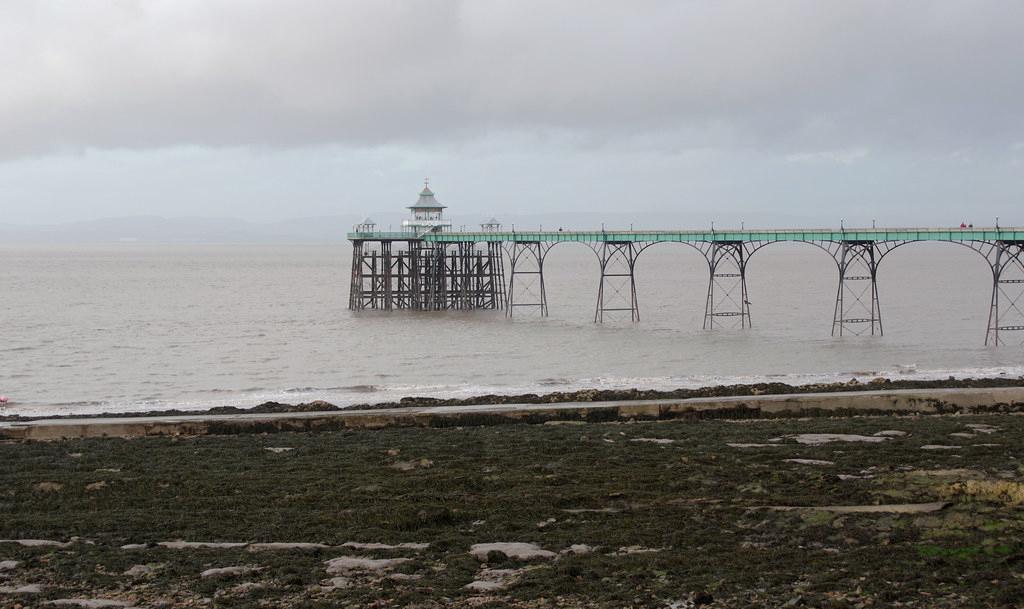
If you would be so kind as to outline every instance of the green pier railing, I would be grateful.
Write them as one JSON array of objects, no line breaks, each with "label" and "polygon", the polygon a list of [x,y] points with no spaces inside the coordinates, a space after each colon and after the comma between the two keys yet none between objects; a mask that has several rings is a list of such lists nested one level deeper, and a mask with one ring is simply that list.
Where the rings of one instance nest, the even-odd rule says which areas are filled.
[{"label": "green pier railing", "polygon": [[450,242],[597,242],[692,242],[743,241],[774,242],[841,241],[1024,241],[1024,228],[869,228],[830,229],[676,230],[654,230],[546,231],[453,232],[436,232],[419,235],[412,232],[351,232],[346,236],[350,240],[409,240],[441,243]]}]

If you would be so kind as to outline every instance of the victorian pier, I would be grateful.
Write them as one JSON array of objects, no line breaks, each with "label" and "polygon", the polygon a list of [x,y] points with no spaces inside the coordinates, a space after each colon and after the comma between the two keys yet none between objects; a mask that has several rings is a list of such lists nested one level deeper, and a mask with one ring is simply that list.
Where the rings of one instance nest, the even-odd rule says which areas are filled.
[{"label": "victorian pier", "polygon": [[749,259],[765,246],[787,242],[806,243],[827,253],[837,264],[837,285],[831,335],[858,334],[882,335],[883,327],[877,280],[880,264],[894,249],[917,242],[945,242],[966,247],[983,257],[991,270],[991,295],[985,341],[988,346],[1015,342],[1024,335],[1024,228],[873,228],[750,230],[675,230],[527,231],[505,230],[495,218],[481,225],[479,231],[454,231],[430,188],[425,186],[400,231],[382,231],[368,218],[347,235],[353,246],[349,307],[353,310],[503,310],[508,317],[530,311],[546,317],[548,311],[544,269],[546,256],[554,246],[567,243],[582,244],[594,252],[598,266],[594,320],[599,323],[614,317],[639,322],[635,269],[642,254],[656,243],[679,243],[693,248],[705,258],[709,270],[703,328],[710,329],[726,324],[742,328],[750,327],[751,321],[746,278]]}]

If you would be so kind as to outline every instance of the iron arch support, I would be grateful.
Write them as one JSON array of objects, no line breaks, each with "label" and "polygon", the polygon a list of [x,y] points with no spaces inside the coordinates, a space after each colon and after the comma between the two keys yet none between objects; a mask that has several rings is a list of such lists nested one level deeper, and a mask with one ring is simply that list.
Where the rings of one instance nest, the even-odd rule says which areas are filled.
[{"label": "iron arch support", "polygon": [[882,336],[884,332],[877,280],[878,268],[883,258],[897,248],[913,241],[910,240],[888,241],[846,239],[834,241],[814,240],[800,241],[820,248],[831,256],[837,267],[838,278],[831,334],[841,336],[850,333],[857,335],[866,334]]},{"label": "iron arch support", "polygon": [[616,314],[628,311],[632,322],[640,321],[638,302],[636,288],[635,270],[637,258],[644,247],[633,241],[611,241],[605,240],[595,249],[599,259],[601,274],[599,282],[594,321],[599,324],[604,322],[606,313]]},{"label": "iron arch support", "polygon": [[990,266],[992,277],[992,286],[985,340],[985,345],[998,346],[1007,344],[1007,333],[1024,332],[1024,241],[1014,240],[996,240],[992,241],[977,241],[955,242],[965,246],[980,254]]},{"label": "iron arch support", "polygon": [[707,330],[714,329],[716,322],[729,317],[738,320],[738,326],[742,329],[751,327],[750,302],[746,279],[747,265],[751,256],[765,246],[767,242],[753,241],[709,241],[704,256],[708,262],[709,278],[703,327]]},{"label": "iron arch support", "polygon": [[556,241],[515,240],[504,243],[504,249],[509,261],[509,277],[505,300],[506,317],[513,317],[516,310],[521,308],[537,310],[542,317],[548,316],[549,312],[545,275],[546,258],[553,248],[564,243],[578,243],[585,246],[593,252],[600,263],[600,255],[597,248],[599,244],[581,241]]}]

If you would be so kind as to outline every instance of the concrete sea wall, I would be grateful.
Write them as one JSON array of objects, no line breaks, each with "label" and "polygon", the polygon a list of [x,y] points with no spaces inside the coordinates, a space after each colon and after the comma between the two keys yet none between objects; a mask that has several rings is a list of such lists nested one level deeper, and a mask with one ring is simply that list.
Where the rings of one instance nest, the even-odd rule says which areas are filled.
[{"label": "concrete sea wall", "polygon": [[208,414],[166,416],[71,418],[0,423],[0,440],[52,440],[99,437],[131,437],[363,429],[406,426],[441,427],[513,423],[542,423],[552,421],[609,421],[639,419],[644,420],[699,418],[751,418],[785,416],[831,416],[901,414],[938,414],[1024,407],[1024,387],[900,390],[625,401],[449,406],[315,412],[212,415]]}]

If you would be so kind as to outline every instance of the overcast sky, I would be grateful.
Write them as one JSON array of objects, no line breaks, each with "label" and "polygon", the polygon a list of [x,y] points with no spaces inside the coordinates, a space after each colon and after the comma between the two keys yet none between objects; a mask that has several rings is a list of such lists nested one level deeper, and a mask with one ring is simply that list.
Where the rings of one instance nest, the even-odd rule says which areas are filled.
[{"label": "overcast sky", "polygon": [[164,0],[5,0],[0,10],[0,224],[36,224],[132,215],[231,216],[260,221],[309,216],[394,211],[413,202],[425,176],[456,219],[459,213],[676,212],[681,218],[744,214],[902,224],[1024,222],[1024,1],[838,1],[510,1]]}]

